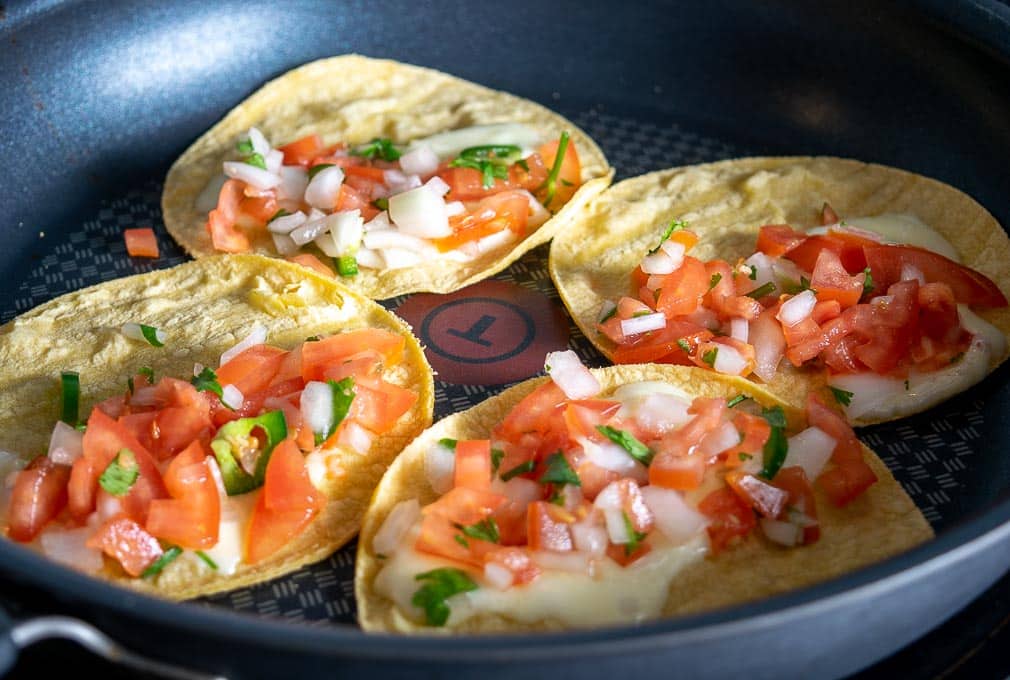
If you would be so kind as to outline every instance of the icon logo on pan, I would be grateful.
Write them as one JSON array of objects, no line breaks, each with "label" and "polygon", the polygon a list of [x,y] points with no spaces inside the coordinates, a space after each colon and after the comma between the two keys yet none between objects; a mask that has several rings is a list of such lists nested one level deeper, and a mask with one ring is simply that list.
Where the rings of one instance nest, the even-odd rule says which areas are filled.
[{"label": "icon logo on pan", "polygon": [[560,308],[541,294],[506,282],[490,280],[448,295],[421,294],[412,296],[395,311],[411,324],[425,348],[426,355],[439,380],[456,384],[490,385],[507,383],[533,376],[542,370],[544,357],[548,352],[566,348],[568,339],[568,320]]}]

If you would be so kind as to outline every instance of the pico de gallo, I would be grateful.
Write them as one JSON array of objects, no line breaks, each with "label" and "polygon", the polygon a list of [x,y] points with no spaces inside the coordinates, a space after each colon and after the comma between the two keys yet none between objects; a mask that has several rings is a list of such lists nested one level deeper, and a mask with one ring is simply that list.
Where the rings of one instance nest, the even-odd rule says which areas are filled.
[{"label": "pico de gallo", "polygon": [[[332,275],[332,271],[317,255],[332,259],[340,276],[353,277],[360,268],[399,269],[441,258],[466,262],[520,240],[540,226],[574,194],[582,181],[578,153],[567,131],[554,141],[541,142],[538,132],[520,124],[498,124],[450,131],[400,147],[387,138],[377,138],[365,145],[327,144],[315,133],[275,148],[258,129],[252,127],[236,147],[240,158],[223,162],[223,184],[207,186],[217,205],[210,210],[206,226],[216,251],[234,253],[252,250],[251,236],[268,233],[278,254]],[[510,139],[508,143],[487,140]]]},{"label": "pico de gallo", "polygon": [[[6,534],[16,542],[31,543],[56,561],[93,573],[111,567],[130,577],[153,578],[183,553],[223,575],[231,575],[239,564],[260,565],[305,531],[327,506],[327,486],[342,475],[341,460],[347,451],[361,456],[412,407],[419,395],[384,379],[384,371],[402,361],[405,338],[381,329],[363,329],[310,338],[290,351],[266,344],[266,328],[256,325],[245,339],[223,354],[218,369],[196,365],[190,379],[156,375],[150,368],[141,368],[127,380],[123,392],[99,402],[83,420],[79,420],[80,378],[70,371],[61,375],[61,419],[53,429],[49,450],[6,479]],[[165,334],[149,326],[128,323],[123,333],[162,347]]]},{"label": "pico de gallo", "polygon": [[549,379],[520,401],[483,440],[441,440],[425,453],[424,467],[429,484],[441,497],[422,508],[414,498],[394,505],[370,544],[381,565],[374,586],[413,618],[434,626],[457,623],[476,611],[490,611],[521,620],[559,618],[574,626],[658,616],[669,584],[681,565],[707,554],[714,559],[744,541],[767,539],[781,548],[799,549],[820,539],[815,488],[836,507],[850,504],[877,481],[851,428],[840,414],[812,396],[806,411],[808,427],[796,432],[781,407],[762,408],[743,394],[733,398],[691,397],[675,386],[661,381],[626,383],[607,395],[572,351],[548,354]]},{"label": "pico de gallo", "polygon": [[[753,255],[733,263],[718,259],[703,262],[688,254],[699,239],[686,222],[673,221],[631,274],[631,295],[603,303],[596,328],[610,343],[614,363],[652,362],[694,365],[728,375],[757,377],[771,383],[783,363],[826,371],[835,396],[851,418],[886,416],[902,399],[928,402],[931,395],[945,397],[980,380],[989,370],[990,359],[1003,356],[1007,344],[1003,334],[971,311],[1008,306],[1003,292],[989,278],[940,253],[915,245],[892,243],[878,233],[846,223],[826,204],[818,227],[804,233],[784,223],[761,226]],[[940,235],[919,221],[916,231],[954,251]]]}]

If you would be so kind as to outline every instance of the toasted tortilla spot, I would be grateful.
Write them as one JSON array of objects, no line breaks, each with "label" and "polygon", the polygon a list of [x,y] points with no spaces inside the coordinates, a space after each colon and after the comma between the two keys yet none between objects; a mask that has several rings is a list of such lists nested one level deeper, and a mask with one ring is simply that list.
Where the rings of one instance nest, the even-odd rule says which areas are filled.
[{"label": "toasted tortilla spot", "polygon": [[[557,236],[552,243],[549,264],[550,274],[576,325],[607,358],[613,357],[613,345],[595,329],[602,301],[638,293],[631,290],[630,273],[648,250],[655,246],[663,227],[674,219],[685,219],[701,239],[690,254],[702,260],[724,259],[732,265],[754,252],[761,225],[786,222],[800,229],[819,223],[821,207],[827,201],[841,217],[873,216],[885,213],[911,213],[944,236],[960,254],[962,263],[987,275],[1010,297],[1010,239],[994,217],[968,195],[944,183],[903,170],[845,159],[822,157],[769,157],[749,158],[663,170],[622,181],[591,202],[576,223]],[[777,376],[765,389],[797,407],[803,406],[810,391],[826,392],[823,370],[796,369],[784,359]],[[1010,308],[980,310],[979,315],[1010,336]],[[990,371],[1006,360],[1010,352],[992,358]],[[853,424],[867,425],[877,421],[863,418]]]},{"label": "toasted tortilla spot", "polygon": [[[198,258],[215,254],[206,226],[207,214],[196,209],[196,199],[211,180],[222,172],[222,161],[235,159],[235,143],[254,125],[274,144],[279,146],[316,132],[328,143],[343,141],[355,146],[379,136],[402,144],[443,131],[480,124],[507,122],[525,123],[543,132],[546,141],[569,129],[580,158],[583,183],[569,202],[544,225],[510,247],[462,264],[442,259],[408,268],[391,270],[360,269],[359,274],[341,282],[369,298],[384,299],[411,292],[448,293],[498,273],[529,250],[550,240],[556,233],[569,229],[586,202],[609,185],[614,174],[600,148],[573,123],[533,102],[425,68],[349,54],[312,62],[285,73],[256,91],[202,136],[174,163],[167,176],[161,203],[167,231],[192,255]],[[250,240],[256,253],[277,256],[270,236],[265,231]]]},{"label": "toasted tortilla spot", "polygon": [[[812,545],[789,549],[776,546],[756,531],[740,544],[685,568],[672,582],[663,611],[665,616],[683,615],[751,601],[823,581],[902,552],[934,536],[931,527],[888,470],[872,451],[864,446],[864,456],[878,477],[878,482],[845,509],[835,508],[815,486],[822,536]],[[518,402],[547,379],[539,378],[522,383],[470,409],[439,421],[408,446],[386,473],[375,492],[363,524],[356,559],[355,586],[359,623],[367,631],[438,634],[515,632],[563,629],[559,620],[545,620],[532,625],[497,615],[484,614],[468,619],[454,629],[420,625],[404,616],[390,600],[376,593],[373,584],[383,562],[372,552],[372,539],[393,507],[400,501],[416,497],[423,507],[439,497],[430,487],[424,472],[424,452],[441,438],[470,439],[485,438]],[[695,368],[663,365],[626,365],[592,370],[601,383],[603,394],[609,394],[619,385],[646,380],[666,380],[694,396],[731,397],[743,392],[765,406],[782,405],[792,430],[802,427],[804,413],[742,379],[730,379]]]},{"label": "toasted tortilla spot", "polygon": [[[82,418],[97,402],[126,390],[126,381],[142,366],[152,367],[156,377],[188,378],[195,363],[217,367],[221,353],[240,341],[257,322],[267,328],[267,343],[289,349],[311,336],[369,327],[389,330],[407,338],[403,362],[384,374],[384,379],[417,392],[419,399],[388,433],[379,436],[368,455],[342,451],[340,465],[345,474],[324,491],[330,502],[302,534],[277,553],[258,565],[239,564],[234,575],[224,576],[207,568],[199,560],[177,559],[151,580],[129,578],[109,559],[101,576],[120,584],[171,599],[186,599],[266,581],[328,556],[356,534],[372,491],[386,468],[405,445],[431,423],[434,395],[432,374],[419,345],[407,325],[375,303],[333,281],[286,262],[255,255],[215,256],[166,270],[114,280],[59,297],[0,327],[0,362],[6,368],[0,378],[0,448],[29,457],[46,453],[53,425],[59,418],[59,374],[66,369],[80,372]],[[167,337],[163,349],[126,338],[119,329],[127,322],[138,322],[164,329]],[[269,311],[250,302],[253,289],[265,296],[297,296],[298,304],[282,305]]]}]

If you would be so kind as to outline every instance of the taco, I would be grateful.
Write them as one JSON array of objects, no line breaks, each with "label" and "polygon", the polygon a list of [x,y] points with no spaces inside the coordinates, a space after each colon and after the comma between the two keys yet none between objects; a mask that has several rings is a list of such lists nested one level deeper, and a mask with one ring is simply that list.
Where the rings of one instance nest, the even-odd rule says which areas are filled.
[{"label": "taco", "polygon": [[591,204],[577,225],[555,239],[550,256],[550,273],[570,313],[587,338],[615,363],[661,362],[686,364],[758,381],[762,388],[795,405],[802,405],[811,390],[838,401],[852,424],[883,422],[921,411],[973,386],[1007,358],[1010,312],[1004,292],[1010,290],[1010,240],[997,221],[974,200],[948,185],[905,171],[841,158],[747,158],[662,171],[623,181]]},{"label": "taco", "polygon": [[537,104],[426,68],[352,55],[324,59],[297,68],[264,85],[193,144],[170,168],[161,201],[167,230],[195,258],[221,252],[250,252],[286,257],[332,275],[331,261],[346,285],[371,298],[387,298],[412,291],[451,292],[496,273],[570,223],[586,201],[609,185],[613,172],[597,145],[571,122]]},{"label": "taco", "polygon": [[367,631],[428,632],[495,632],[588,627],[637,622],[741,603],[821,581],[901,552],[932,536],[929,525],[880,460],[859,443],[842,417],[814,396],[804,413],[754,388],[696,368],[656,365],[616,366],[588,371],[571,352],[548,354],[549,377],[524,382],[471,409],[438,422],[408,446],[384,476],[369,507],[359,539],[355,581],[360,625]]},{"label": "taco", "polygon": [[0,380],[0,447],[5,481],[1,502],[7,538],[29,545],[60,562],[114,582],[171,599],[185,599],[267,580],[329,555],[356,534],[371,493],[385,469],[404,445],[432,422],[433,376],[406,325],[370,300],[296,265],[254,255],[210,257],[170,269],[108,282],[54,299],[0,328],[0,358],[6,368]]}]

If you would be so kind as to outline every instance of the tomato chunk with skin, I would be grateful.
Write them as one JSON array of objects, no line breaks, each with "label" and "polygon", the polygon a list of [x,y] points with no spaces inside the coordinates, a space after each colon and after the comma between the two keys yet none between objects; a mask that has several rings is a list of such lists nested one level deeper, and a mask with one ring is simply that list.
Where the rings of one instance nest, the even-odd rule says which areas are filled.
[{"label": "tomato chunk with skin", "polygon": [[118,517],[109,520],[88,540],[87,545],[94,548],[99,548],[107,555],[117,560],[127,574],[137,578],[163,554],[159,541],[134,520],[124,517]]},{"label": "tomato chunk with skin", "polygon": [[785,507],[778,519],[785,521],[793,521],[797,513],[804,516],[806,520],[814,522],[812,526],[804,526],[802,544],[806,545],[816,542],[820,536],[820,528],[817,524],[817,509],[813,488],[802,467],[794,466],[780,469],[773,482],[774,486],[786,492],[787,496]]},{"label": "tomato chunk with skin", "polygon": [[482,490],[486,490],[490,488],[491,475],[490,440],[459,440],[456,445],[455,453],[454,486]]},{"label": "tomato chunk with skin", "polygon": [[225,182],[220,192],[217,207],[209,213],[206,228],[211,237],[213,247],[220,252],[236,253],[245,252],[250,249],[250,243],[248,237],[242,232],[236,228],[240,202],[244,196],[244,183],[238,180],[230,179]]},{"label": "tomato chunk with skin", "polygon": [[221,366],[215,371],[220,385],[234,385],[244,396],[264,389],[269,385],[276,374],[287,352],[279,348],[259,343],[244,350]]},{"label": "tomato chunk with skin", "polygon": [[808,238],[806,234],[797,231],[785,224],[763,225],[759,231],[756,249],[760,252],[772,257],[781,257],[798,246]]},{"label": "tomato chunk with skin", "polygon": [[710,521],[707,531],[709,536],[713,555],[717,554],[728,547],[734,540],[747,536],[755,527],[757,522],[753,511],[731,488],[723,487],[712,492],[700,502],[698,508]]},{"label": "tomato chunk with skin", "polygon": [[784,509],[788,494],[783,490],[751,474],[736,470],[727,474],[725,478],[728,485],[742,500],[765,517],[774,518],[779,516]]},{"label": "tomato chunk with skin", "polygon": [[876,290],[884,290],[900,280],[903,265],[910,265],[922,272],[928,282],[940,282],[949,285],[957,301],[973,307],[996,308],[1008,306],[1007,299],[997,285],[986,276],[932,251],[913,246],[873,244],[864,248],[867,264],[871,270]]},{"label": "tomato chunk with skin", "polygon": [[864,273],[859,273],[852,277],[846,270],[838,254],[832,250],[824,249],[818,254],[811,278],[810,286],[817,291],[817,297],[819,301],[837,301],[842,308],[848,308],[858,303],[863,293]]},{"label": "tomato chunk with skin", "polygon": [[17,474],[9,503],[8,516],[8,535],[13,540],[21,542],[30,542],[41,532],[45,525],[57,516],[66,505],[68,500],[67,487],[71,472],[70,466],[57,464],[46,456],[42,456],[33,460],[28,467]]},{"label": "tomato chunk with skin", "polygon": [[844,461],[825,471],[817,478],[817,484],[825,493],[833,504],[839,507],[844,507],[860,496],[871,486],[878,481],[877,476],[865,461]]},{"label": "tomato chunk with skin", "polygon": [[574,545],[569,525],[576,520],[574,516],[563,508],[545,501],[535,501],[527,507],[527,539],[530,548],[534,550],[550,550],[558,552],[565,552],[573,550]]},{"label": "tomato chunk with skin", "polygon": [[129,229],[124,230],[124,238],[127,251],[129,255],[136,257],[142,257],[155,258],[159,257],[159,250],[156,237],[152,227]]},{"label": "tomato chunk with skin", "polygon": [[354,389],[355,394],[348,412],[348,418],[356,421],[373,432],[382,434],[393,428],[401,416],[409,410],[418,399],[418,395],[411,390],[377,379],[359,377],[355,380]]},{"label": "tomato chunk with skin", "polygon": [[662,312],[669,318],[676,316],[691,314],[698,308],[704,295],[708,290],[710,280],[706,273],[705,266],[698,260],[689,256],[685,256],[681,267],[663,278],[659,297],[656,303],[656,310]]},{"label": "tomato chunk with skin", "polygon": [[312,342],[307,342],[302,345],[302,377],[306,382],[323,380],[327,368],[347,358],[358,354],[365,350],[371,349],[380,353],[384,361],[390,364],[398,363],[402,358],[405,342],[403,336],[384,330],[371,328],[340,333]]},{"label": "tomato chunk with skin", "polygon": [[200,441],[194,441],[172,460],[164,475],[165,484],[172,498],[151,500],[146,527],[147,531],[158,538],[188,549],[204,549],[213,547],[217,543],[220,518],[220,496],[210,469],[206,451]]}]

